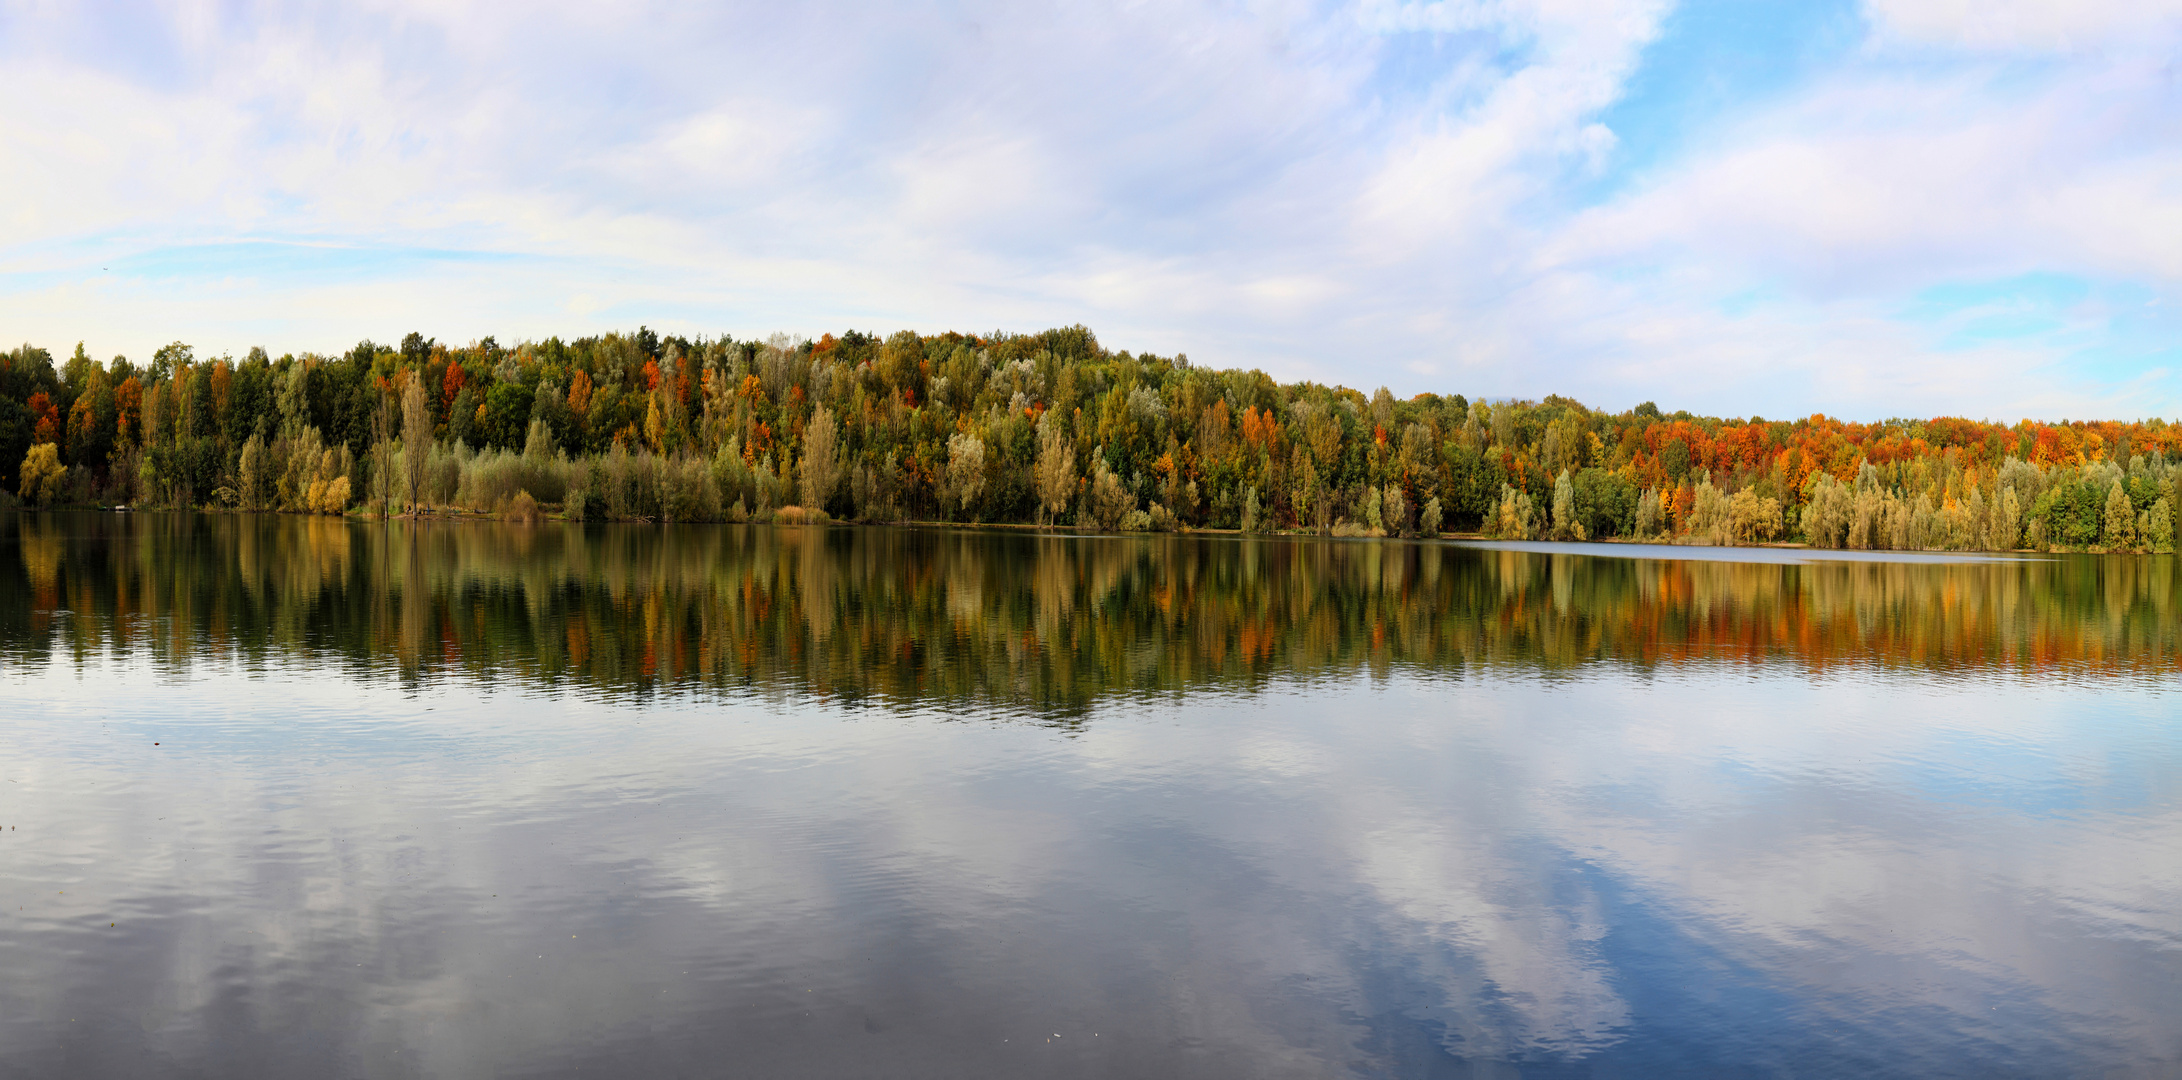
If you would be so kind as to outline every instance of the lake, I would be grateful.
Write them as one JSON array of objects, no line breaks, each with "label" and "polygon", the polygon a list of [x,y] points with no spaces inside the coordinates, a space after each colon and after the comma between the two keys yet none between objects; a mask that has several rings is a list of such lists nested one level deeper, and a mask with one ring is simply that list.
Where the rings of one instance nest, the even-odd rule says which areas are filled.
[{"label": "lake", "polygon": [[1833,1077],[2182,1076],[2182,586],[2173,556],[1852,557],[1846,553],[1177,536],[1110,538],[913,529],[354,523],[329,518],[17,513],[0,530],[0,1076]]}]

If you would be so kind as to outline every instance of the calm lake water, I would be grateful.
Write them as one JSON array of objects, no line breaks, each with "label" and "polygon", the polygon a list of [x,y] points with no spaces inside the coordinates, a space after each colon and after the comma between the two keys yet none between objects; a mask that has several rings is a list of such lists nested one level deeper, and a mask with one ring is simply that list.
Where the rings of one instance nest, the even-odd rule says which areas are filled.
[{"label": "calm lake water", "polygon": [[1805,559],[1802,553],[1215,538],[1057,538],[915,530],[360,524],[301,518],[23,513],[0,522],[0,1076],[2128,1077],[2182,1075],[2182,586],[2173,557]]}]

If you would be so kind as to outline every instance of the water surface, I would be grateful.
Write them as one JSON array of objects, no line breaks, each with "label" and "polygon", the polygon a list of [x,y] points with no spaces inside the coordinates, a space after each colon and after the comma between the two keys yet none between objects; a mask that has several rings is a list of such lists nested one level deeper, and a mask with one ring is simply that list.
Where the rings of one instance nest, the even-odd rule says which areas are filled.
[{"label": "water surface", "polygon": [[1071,538],[913,530],[353,524],[328,519],[24,514],[0,523],[0,1074],[88,1076],[2172,1076],[2182,1072],[2182,744],[2175,565],[2172,557],[1947,560],[1689,559],[1679,550],[1207,538]]}]

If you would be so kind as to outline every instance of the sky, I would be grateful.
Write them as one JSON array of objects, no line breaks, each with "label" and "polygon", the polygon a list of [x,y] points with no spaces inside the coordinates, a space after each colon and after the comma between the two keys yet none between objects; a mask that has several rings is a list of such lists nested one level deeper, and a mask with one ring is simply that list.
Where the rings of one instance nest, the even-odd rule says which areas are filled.
[{"label": "sky", "polygon": [[2182,417],[2182,0],[1877,0],[1799,3],[1644,0],[857,4],[435,3],[0,3],[0,340],[142,360],[174,339],[205,355],[339,350],[416,331],[449,343],[565,337],[643,326],[683,335],[1029,331],[1082,322],[1107,346],[1368,389],[1532,398],[1558,393],[1612,411],[1641,403],[1727,416]]}]

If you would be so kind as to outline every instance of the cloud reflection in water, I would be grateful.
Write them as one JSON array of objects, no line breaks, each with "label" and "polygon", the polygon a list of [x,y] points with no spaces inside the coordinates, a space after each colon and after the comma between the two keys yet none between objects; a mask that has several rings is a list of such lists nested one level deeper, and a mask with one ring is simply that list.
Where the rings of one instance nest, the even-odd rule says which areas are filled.
[{"label": "cloud reflection in water", "polygon": [[1,928],[0,1059],[26,1075],[569,1074],[597,1069],[812,1074],[1514,1075],[2155,1073],[2182,1059],[2174,981],[2182,966],[2182,739],[2170,727],[2172,579],[2158,560],[1900,566],[1690,564],[1397,545],[1080,540],[873,531],[393,529],[290,519],[20,517],[0,590],[0,710],[10,717],[1,808],[17,913]]}]

